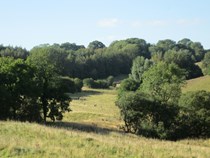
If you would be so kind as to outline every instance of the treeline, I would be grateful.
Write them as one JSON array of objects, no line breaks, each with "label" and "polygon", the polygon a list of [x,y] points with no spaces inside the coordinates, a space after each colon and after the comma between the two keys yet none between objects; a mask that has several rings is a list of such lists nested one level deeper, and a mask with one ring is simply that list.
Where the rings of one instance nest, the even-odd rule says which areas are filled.
[{"label": "treeline", "polygon": [[153,62],[164,61],[170,62],[174,62],[182,67],[180,68],[185,68],[188,72],[188,79],[197,77],[202,75],[200,68],[193,63],[201,61],[204,57],[205,53],[207,52],[199,42],[194,42],[189,39],[183,39],[177,42],[170,40],[161,40],[156,43],[158,44],[151,44],[142,39],[135,38],[131,38],[125,40],[115,41],[111,43],[109,47],[106,47],[102,42],[98,41],[94,41],[89,44],[87,48],[82,45],[77,45],[73,43],[54,44],[52,45],[45,44],[34,47],[29,53],[26,49],[18,48],[0,46],[0,56],[12,56],[15,58],[19,58],[26,59],[29,54],[44,47],[54,49],[60,49],[61,53],[59,59],[62,64],[62,75],[82,79],[86,78],[101,79],[105,78],[109,76],[116,76],[120,74],[129,74],[131,69],[132,63],[136,57],[141,56],[147,59],[152,59]]}]

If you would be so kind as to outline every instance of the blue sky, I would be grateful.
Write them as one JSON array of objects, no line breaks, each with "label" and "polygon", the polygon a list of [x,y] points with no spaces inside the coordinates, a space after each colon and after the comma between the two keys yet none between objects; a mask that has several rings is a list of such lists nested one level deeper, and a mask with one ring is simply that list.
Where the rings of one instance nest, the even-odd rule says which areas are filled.
[{"label": "blue sky", "polygon": [[0,0],[1,9],[0,10],[0,17],[1,21],[0,26],[0,44],[16,46],[21,46],[25,48],[30,49],[34,46],[41,44],[47,43],[51,44],[56,43],[62,43],[67,42],[86,45],[93,40],[99,40],[108,46],[112,41],[134,37],[145,39],[148,43],[155,43],[159,40],[166,39],[171,39],[177,41],[183,38],[190,38],[191,40],[201,42],[206,49],[210,48],[210,0],[123,0]]}]

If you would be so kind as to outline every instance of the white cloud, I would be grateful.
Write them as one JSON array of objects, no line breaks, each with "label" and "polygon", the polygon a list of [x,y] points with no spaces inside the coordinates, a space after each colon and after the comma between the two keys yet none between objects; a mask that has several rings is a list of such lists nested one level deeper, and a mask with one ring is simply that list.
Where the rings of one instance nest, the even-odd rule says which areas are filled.
[{"label": "white cloud", "polygon": [[131,23],[131,26],[134,27],[142,27],[144,25],[143,22],[139,21],[135,21]]},{"label": "white cloud", "polygon": [[203,22],[199,19],[180,19],[175,22],[176,24],[184,26],[189,25],[196,25],[200,23],[201,23]]},{"label": "white cloud", "polygon": [[102,27],[106,27],[110,28],[115,27],[118,25],[119,25],[120,22],[121,21],[116,18],[111,18],[113,19],[107,19],[99,20],[97,24],[98,24],[98,26]]},{"label": "white cloud", "polygon": [[199,19],[182,19],[166,20],[159,20],[155,19],[157,20],[142,20],[130,22],[132,23],[130,25],[135,28],[146,27],[157,27],[174,26],[188,26],[197,25],[202,23],[205,22]]},{"label": "white cloud", "polygon": [[169,22],[166,20],[150,20],[152,21],[148,21],[148,25],[155,26],[166,26]]},{"label": "white cloud", "polygon": [[151,26],[159,27],[160,25],[160,27],[168,25],[170,23],[166,20],[144,20],[140,21],[135,21],[131,23],[131,26],[134,27],[141,27],[148,26],[146,27]]}]

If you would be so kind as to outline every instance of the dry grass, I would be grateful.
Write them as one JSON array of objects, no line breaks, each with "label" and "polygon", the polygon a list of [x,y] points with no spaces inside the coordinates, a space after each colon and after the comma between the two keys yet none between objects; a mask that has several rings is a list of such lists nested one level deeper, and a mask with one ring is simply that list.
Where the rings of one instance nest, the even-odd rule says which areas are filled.
[{"label": "dry grass", "polygon": [[0,130],[0,157],[57,157],[85,157],[89,158],[100,157],[100,158],[107,157],[120,157],[133,158],[137,157],[156,158],[169,158],[180,157],[187,158],[191,157],[204,158],[209,158],[210,152],[210,140],[198,140],[200,141],[187,140],[178,142],[162,141],[152,139],[148,139],[128,134],[125,134],[114,132],[105,133],[85,132],[68,128],[61,128],[44,126],[36,124],[23,123],[11,122],[0,122],[1,129]]},{"label": "dry grass", "polygon": [[193,91],[202,90],[210,91],[210,76],[207,75],[207,76],[200,77],[195,79],[188,80],[186,85],[183,89],[183,92]]},{"label": "dry grass", "polygon": [[63,122],[51,123],[47,126],[36,124],[13,122],[0,122],[0,157],[8,157],[27,158],[34,157],[38,158],[59,157],[84,158],[82,157],[91,158],[118,158],[116,157],[124,158],[182,158],[209,158],[210,154],[210,139],[204,140],[184,140],[175,142],[167,141],[163,141],[152,139],[148,139],[130,134],[126,134],[120,131],[118,127],[122,122],[119,119],[119,110],[114,104],[116,97],[116,90],[101,90],[85,89],[85,93],[73,94],[75,98],[81,97],[79,100],[74,100],[71,104],[72,112],[66,114]]},{"label": "dry grass", "polygon": [[70,107],[71,105],[72,112],[66,114],[64,118],[64,121],[76,122],[89,124],[93,124],[97,126],[109,128],[113,128],[118,129],[118,126],[122,123],[120,119],[119,109],[115,106],[115,102],[117,98],[117,92],[118,91],[109,89],[111,90],[99,89],[101,90],[95,89],[91,89],[85,88],[83,89],[83,93],[74,94],[73,97],[80,98],[72,101]]}]

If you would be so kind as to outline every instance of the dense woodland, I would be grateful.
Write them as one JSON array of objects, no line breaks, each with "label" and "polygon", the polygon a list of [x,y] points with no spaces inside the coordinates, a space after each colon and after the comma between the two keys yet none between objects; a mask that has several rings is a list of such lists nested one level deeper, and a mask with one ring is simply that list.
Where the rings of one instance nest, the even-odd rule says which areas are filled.
[{"label": "dense woodland", "polygon": [[[159,41],[155,44],[151,44],[142,39],[134,38],[124,40],[114,41],[107,47],[100,41],[91,41],[87,47],[73,43],[69,43],[55,44],[51,45],[47,44],[36,46],[29,51],[20,47],[0,46],[0,117],[1,121],[5,119],[35,122],[46,122],[48,117],[52,120],[62,120],[64,112],[70,111],[70,100],[69,93],[80,92],[83,85],[93,88],[108,88],[113,85],[113,76],[117,76],[123,74],[129,75],[129,78],[123,81],[119,89],[118,101],[115,104],[120,108],[122,117],[125,123],[124,130],[130,132],[146,136],[167,139],[178,139],[186,137],[210,137],[210,107],[208,104],[210,100],[210,93],[205,91],[183,94],[181,92],[181,87],[185,84],[185,80],[202,76],[210,73],[210,50],[205,50],[201,43],[192,41],[189,39],[183,39],[177,42],[168,39]],[[202,62],[202,70],[196,63],[198,62]]]}]

